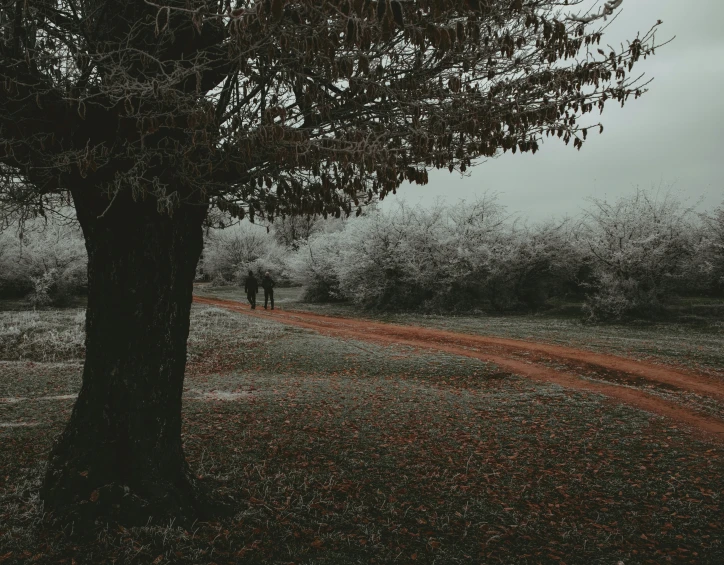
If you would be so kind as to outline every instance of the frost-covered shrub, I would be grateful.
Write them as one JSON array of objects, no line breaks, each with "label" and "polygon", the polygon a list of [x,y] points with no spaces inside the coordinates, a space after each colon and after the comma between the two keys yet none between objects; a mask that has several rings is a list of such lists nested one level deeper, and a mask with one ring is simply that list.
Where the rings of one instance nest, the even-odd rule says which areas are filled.
[{"label": "frost-covered shrub", "polygon": [[81,232],[77,225],[66,221],[38,219],[26,222],[21,231],[14,227],[0,233],[0,295],[15,296],[27,295],[28,299],[35,305],[62,304],[71,296],[85,292],[87,285],[87,255]]},{"label": "frost-covered shrub", "polygon": [[417,209],[401,204],[394,211],[374,213],[345,222],[343,231],[331,234],[317,234],[301,247],[295,257],[295,276],[304,284],[308,298],[319,300],[347,298],[365,307],[380,309],[433,309],[457,307],[461,301],[468,306],[483,293],[471,291],[477,283],[466,278],[470,277],[479,259],[478,255],[461,258],[461,238],[468,242],[473,241],[473,231],[482,232],[492,224],[480,214],[474,219],[469,218],[471,207],[447,208],[441,205],[431,209]]},{"label": "frost-covered shrub", "polygon": [[432,299],[440,287],[446,283],[439,275],[444,269],[445,259],[440,240],[441,224],[439,214],[407,209],[403,205],[392,213],[378,214],[352,222],[347,226],[345,244],[342,249],[338,275],[341,292],[364,307],[406,309],[418,307],[428,300]]},{"label": "frost-covered shrub", "polygon": [[507,308],[523,308],[530,311],[537,311],[545,306],[550,297],[567,295],[575,286],[578,272],[584,259],[577,251],[572,235],[572,222],[568,220],[557,222],[545,222],[531,226],[514,224],[502,232],[496,243],[491,248],[489,254],[489,271],[485,286],[490,305],[497,310],[503,310]]},{"label": "frost-covered shrub", "polygon": [[339,268],[339,280],[341,292],[363,306],[379,309],[435,309],[455,303],[448,299],[455,290],[455,282],[469,273],[469,268],[458,260],[457,249],[458,243],[454,235],[454,226],[446,208],[438,206],[430,210],[409,208],[403,204],[394,211],[376,214],[349,223],[345,232],[346,237]]},{"label": "frost-covered shrub", "polygon": [[594,199],[587,213],[587,220],[579,236],[580,245],[587,253],[593,269],[593,277],[584,310],[590,319],[617,320],[629,315],[652,316],[660,312],[689,270],[693,253],[691,237],[693,230],[693,214],[668,194],[658,199],[645,191],[638,191],[633,196],[619,199],[613,203]]},{"label": "frost-covered shrub", "polygon": [[57,269],[52,269],[36,277],[31,277],[33,285],[33,290],[28,296],[30,303],[35,307],[49,306],[53,301],[52,296],[57,293]]},{"label": "frost-covered shrub", "polygon": [[600,272],[596,284],[596,291],[588,296],[583,305],[583,311],[588,320],[604,320],[615,321],[642,309],[643,304],[649,314],[659,306],[655,296],[646,296],[642,294],[635,280],[631,279],[623,279],[607,272]]},{"label": "frost-covered shrub", "polygon": [[220,288],[230,286],[236,284],[234,280],[230,280],[225,278],[223,272],[218,271],[213,274],[210,278],[210,284],[212,288]]},{"label": "frost-covered shrub", "polygon": [[268,271],[279,282],[287,281],[287,252],[263,226],[257,226],[246,221],[224,229],[211,231],[206,238],[204,251],[199,270],[210,279],[213,285],[222,286],[229,284],[239,284],[250,269],[259,276]]},{"label": "frost-covered shrub", "polygon": [[300,243],[298,250],[292,255],[288,262],[292,279],[303,286],[303,299],[310,302],[325,302],[343,300],[347,298],[340,290],[338,274],[340,270],[341,256],[341,251],[344,245],[343,238],[349,234],[344,232],[316,233],[306,241]]},{"label": "frost-covered shrub", "polygon": [[439,205],[431,209],[410,208],[403,203],[395,209],[348,221],[341,234],[317,234],[301,247],[295,258],[295,276],[305,285],[309,297],[319,300],[347,298],[365,307],[380,309],[471,311],[490,305],[499,310],[516,307],[538,310],[550,295],[563,292],[574,277],[577,256],[571,240],[571,222],[547,223],[532,227],[517,227],[493,197],[487,196],[472,202],[462,202],[452,207]]},{"label": "frost-covered shrub", "polygon": [[494,196],[486,195],[472,202],[462,201],[444,210],[446,230],[445,236],[447,245],[445,251],[447,258],[446,271],[440,274],[446,284],[436,295],[435,304],[440,308],[452,310],[468,311],[479,308],[489,301],[490,284],[494,277],[499,264],[496,258],[497,251],[506,239],[510,227],[508,223],[509,218],[503,207],[498,204]]},{"label": "frost-covered shrub", "polygon": [[276,241],[281,245],[291,250],[295,251],[311,237],[315,234],[323,231],[323,219],[318,216],[290,216],[292,217],[277,218],[272,225],[272,232]]}]

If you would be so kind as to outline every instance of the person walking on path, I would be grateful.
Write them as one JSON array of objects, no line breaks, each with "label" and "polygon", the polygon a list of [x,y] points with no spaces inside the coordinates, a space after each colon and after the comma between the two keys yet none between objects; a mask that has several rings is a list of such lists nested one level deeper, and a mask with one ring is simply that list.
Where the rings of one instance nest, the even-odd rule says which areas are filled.
[{"label": "person walking on path", "polygon": [[263,277],[261,285],[264,291],[264,308],[267,309],[267,304],[269,300],[271,304],[271,309],[274,310],[274,294],[273,289],[275,285],[274,280],[270,277],[270,273],[267,271]]},{"label": "person walking on path", "polygon": [[256,295],[258,291],[258,282],[251,270],[250,269],[248,275],[246,278],[244,283],[244,287],[248,299],[252,309],[255,309],[256,305]]}]

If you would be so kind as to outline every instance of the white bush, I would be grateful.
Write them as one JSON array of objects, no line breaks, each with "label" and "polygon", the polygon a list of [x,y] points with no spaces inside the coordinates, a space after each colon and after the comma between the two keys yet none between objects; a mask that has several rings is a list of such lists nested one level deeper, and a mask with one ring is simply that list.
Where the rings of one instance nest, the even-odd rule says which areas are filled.
[{"label": "white bush", "polygon": [[287,252],[264,227],[246,222],[242,222],[224,229],[211,230],[206,239],[204,251],[200,263],[200,270],[216,284],[239,284],[250,269],[259,276],[268,270],[274,278],[283,279],[287,278]]},{"label": "white bush", "polygon": [[87,254],[81,232],[76,224],[63,220],[55,219],[47,222],[43,219],[36,219],[26,223],[21,231],[11,228],[0,233],[0,294],[28,294],[35,305],[60,303],[70,295],[84,292],[87,286]]},{"label": "white bush", "polygon": [[579,243],[588,255],[593,269],[593,280],[589,285],[591,291],[585,303],[585,311],[591,319],[617,320],[631,314],[650,316],[661,310],[690,267],[693,254],[691,235],[694,231],[694,218],[692,212],[669,194],[659,198],[639,189],[634,196],[617,199],[614,203],[593,199],[587,213],[587,220],[579,236]]},{"label": "white bush", "polygon": [[437,207],[431,210],[409,208],[403,204],[392,212],[376,214],[350,222],[345,231],[338,270],[339,283],[341,292],[359,304],[377,308],[413,308],[431,304],[443,293],[447,293],[454,277],[452,267],[455,257],[455,239],[451,237],[450,222],[443,207]]},{"label": "white bush", "polygon": [[272,232],[277,242],[281,245],[291,250],[296,250],[307,241],[315,234],[323,230],[323,219],[317,216],[292,216],[283,218],[276,218],[271,227]]},{"label": "white bush", "polygon": [[545,305],[549,297],[566,295],[575,285],[577,276],[585,260],[578,251],[574,239],[574,223],[567,219],[555,222],[549,221],[531,226],[515,223],[506,230],[502,230],[499,236],[486,252],[488,259],[488,269],[485,286],[489,302],[495,309],[502,310],[508,307],[524,307],[528,310],[536,311]]},{"label": "white bush", "polygon": [[343,240],[348,236],[347,230],[343,232],[317,233],[304,242],[300,243],[298,250],[294,252],[288,262],[291,279],[304,287],[304,299],[312,302],[322,302],[347,299],[340,290],[338,274],[340,271],[341,255],[344,244]]}]

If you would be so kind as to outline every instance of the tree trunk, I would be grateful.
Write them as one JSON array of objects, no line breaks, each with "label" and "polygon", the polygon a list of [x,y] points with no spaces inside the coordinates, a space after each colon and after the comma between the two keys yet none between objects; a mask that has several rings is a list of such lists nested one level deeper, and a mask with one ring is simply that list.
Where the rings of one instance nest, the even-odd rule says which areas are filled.
[{"label": "tree trunk", "polygon": [[75,198],[78,217],[84,233],[88,255],[88,302],[86,316],[86,354],[82,387],[68,425],[52,450],[41,494],[47,512],[80,520],[111,519],[130,525],[147,523],[149,517],[162,521],[172,517],[183,520],[203,517],[206,506],[185,460],[181,437],[181,406],[194,273],[202,248],[202,225],[207,209],[183,205],[170,215],[158,213],[156,201],[137,202],[119,196],[103,215]]}]

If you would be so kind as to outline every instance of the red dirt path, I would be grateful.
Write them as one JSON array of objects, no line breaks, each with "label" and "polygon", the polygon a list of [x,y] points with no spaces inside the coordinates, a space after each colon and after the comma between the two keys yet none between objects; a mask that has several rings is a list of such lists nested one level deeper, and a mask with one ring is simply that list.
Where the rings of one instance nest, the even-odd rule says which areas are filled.
[{"label": "red dirt path", "polygon": [[[724,383],[704,375],[607,354],[596,353],[574,348],[521,340],[467,334],[414,326],[405,326],[358,319],[326,316],[302,311],[267,310],[253,310],[241,302],[194,296],[194,302],[226,308],[238,312],[313,330],[325,335],[378,343],[386,345],[397,344],[475,358],[491,362],[517,375],[570,388],[603,394],[613,399],[666,417],[689,426],[715,441],[724,442],[724,421],[709,415],[701,413],[636,388],[632,385],[683,391],[724,401]],[[593,371],[617,382],[594,382],[578,376]],[[553,362],[566,369],[552,368],[545,365]]]}]

